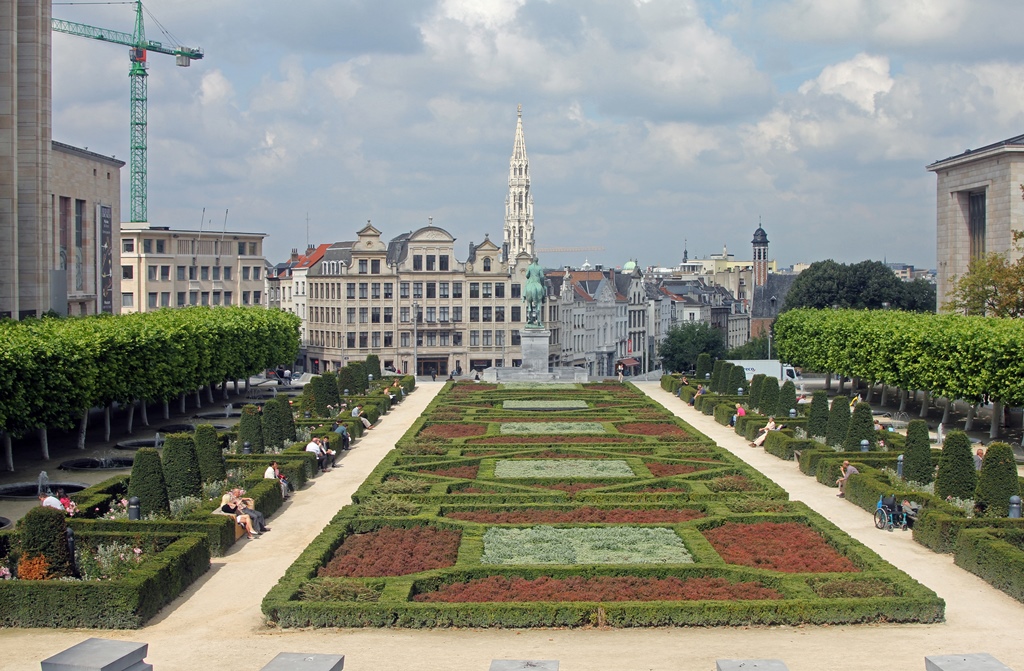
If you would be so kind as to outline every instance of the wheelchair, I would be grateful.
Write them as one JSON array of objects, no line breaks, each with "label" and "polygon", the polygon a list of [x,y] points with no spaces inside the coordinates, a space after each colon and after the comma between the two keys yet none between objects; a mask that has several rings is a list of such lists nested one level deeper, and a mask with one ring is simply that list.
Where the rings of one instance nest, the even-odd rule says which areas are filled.
[{"label": "wheelchair", "polygon": [[889,496],[880,496],[874,516],[874,522],[877,529],[885,529],[891,532],[897,527],[905,532],[910,526],[907,514],[903,507],[896,499],[895,495]]}]

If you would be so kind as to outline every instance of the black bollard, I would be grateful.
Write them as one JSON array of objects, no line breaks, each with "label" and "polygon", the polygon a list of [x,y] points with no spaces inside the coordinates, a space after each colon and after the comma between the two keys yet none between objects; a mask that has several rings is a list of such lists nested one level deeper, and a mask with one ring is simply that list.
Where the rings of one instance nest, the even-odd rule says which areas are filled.
[{"label": "black bollard", "polygon": [[251,443],[248,441],[244,441],[243,446],[242,453],[248,455],[248,454],[252,454],[252,450]]},{"label": "black bollard", "polygon": [[78,572],[75,553],[75,543],[74,532],[71,527],[66,527],[65,532],[67,545],[70,557],[73,575],[77,576]]},{"label": "black bollard", "polygon": [[1021,518],[1021,506],[1022,500],[1020,496],[1015,495],[1010,497],[1009,502],[1009,510],[1008,517],[1011,518],[1017,519]]},{"label": "black bollard", "polygon": [[863,438],[860,442],[860,448],[861,452],[868,452],[870,448],[870,444],[868,440]]},{"label": "black bollard", "polygon": [[898,477],[903,478],[904,455],[900,454],[897,458],[897,473]]},{"label": "black bollard", "polygon": [[137,521],[141,519],[141,503],[139,497],[131,497],[128,502],[128,506],[127,510],[128,514],[128,520]]}]

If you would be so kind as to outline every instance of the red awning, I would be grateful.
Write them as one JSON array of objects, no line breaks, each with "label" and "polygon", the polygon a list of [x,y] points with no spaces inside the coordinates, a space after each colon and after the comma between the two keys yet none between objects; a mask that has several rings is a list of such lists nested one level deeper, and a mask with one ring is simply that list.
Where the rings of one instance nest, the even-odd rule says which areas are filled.
[{"label": "red awning", "polygon": [[634,358],[628,358],[620,360],[620,363],[627,367],[639,365],[640,362]]}]

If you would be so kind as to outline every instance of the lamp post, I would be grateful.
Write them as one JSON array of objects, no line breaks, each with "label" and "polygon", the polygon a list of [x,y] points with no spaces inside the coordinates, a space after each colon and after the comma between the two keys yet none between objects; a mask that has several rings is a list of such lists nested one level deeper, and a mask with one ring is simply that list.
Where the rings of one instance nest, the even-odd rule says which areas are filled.
[{"label": "lamp post", "polygon": [[417,302],[412,302],[413,314],[412,316],[414,328],[413,341],[413,376],[415,377],[418,373],[418,323],[419,317],[418,312],[419,306]]}]

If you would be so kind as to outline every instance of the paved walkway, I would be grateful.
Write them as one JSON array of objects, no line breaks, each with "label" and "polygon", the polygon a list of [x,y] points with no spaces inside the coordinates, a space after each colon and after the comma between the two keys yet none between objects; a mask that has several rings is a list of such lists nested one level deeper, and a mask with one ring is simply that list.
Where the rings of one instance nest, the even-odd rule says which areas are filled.
[{"label": "paved walkway", "polygon": [[914,543],[908,534],[877,532],[866,512],[835,497],[833,491],[800,474],[795,465],[750,448],[736,433],[693,411],[652,382],[639,385],[643,391],[789,490],[793,499],[802,500],[947,599],[947,623],[935,625],[876,625],[833,627],[762,627],[612,630],[279,630],[264,624],[259,607],[265,593],[350,496],[443,385],[426,382],[361,440],[358,448],[345,457],[342,467],[322,476],[297,495],[270,521],[274,530],[259,540],[241,542],[227,557],[215,558],[210,572],[144,629],[135,631],[0,630],[0,670],[36,671],[41,660],[91,636],[149,642],[148,661],[159,671],[229,668],[235,671],[258,670],[280,651],[346,654],[347,671],[438,671],[487,669],[491,659],[559,659],[563,671],[594,671],[605,669],[676,671],[711,671],[717,658],[784,658],[792,671],[866,671],[870,669],[921,670],[925,654],[987,651],[1019,671],[1024,671],[1019,631],[1024,618],[1024,606],[953,565],[950,556],[937,555]]}]

